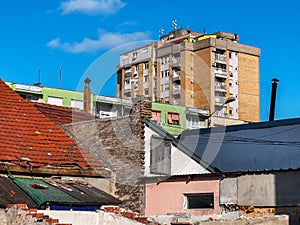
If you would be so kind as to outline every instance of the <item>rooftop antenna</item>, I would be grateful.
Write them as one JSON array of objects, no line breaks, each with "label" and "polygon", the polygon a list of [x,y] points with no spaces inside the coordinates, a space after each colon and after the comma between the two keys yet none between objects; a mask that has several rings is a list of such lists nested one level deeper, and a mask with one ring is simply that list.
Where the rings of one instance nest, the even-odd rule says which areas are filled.
[{"label": "rooftop antenna", "polygon": [[33,85],[37,86],[41,86],[41,74],[42,70],[40,68],[38,71],[38,82]]},{"label": "rooftop antenna", "polygon": [[177,21],[176,19],[172,21],[172,27],[173,31],[177,30],[178,26]]},{"label": "rooftop antenna", "polygon": [[206,34],[206,30],[204,26],[203,29],[203,34]]},{"label": "rooftop antenna", "polygon": [[62,89],[62,79],[63,75],[62,70],[62,66],[60,66],[59,79],[59,88]]},{"label": "rooftop antenna", "polygon": [[163,36],[164,34],[164,29],[162,27],[159,31],[159,38]]}]

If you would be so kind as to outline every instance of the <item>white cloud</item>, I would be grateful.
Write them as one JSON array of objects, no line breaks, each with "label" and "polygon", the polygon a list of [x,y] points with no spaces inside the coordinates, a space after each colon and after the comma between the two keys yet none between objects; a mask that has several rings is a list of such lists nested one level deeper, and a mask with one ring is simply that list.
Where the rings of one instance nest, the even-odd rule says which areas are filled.
[{"label": "white cloud", "polygon": [[148,32],[121,33],[104,32],[103,30],[99,30],[99,39],[93,40],[88,38],[84,38],[81,42],[74,42],[72,43],[68,42],[62,43],[59,37],[47,43],[48,47],[60,49],[63,51],[73,53],[87,53],[96,52],[100,50],[105,50],[113,48],[123,44],[140,41],[146,40],[150,40],[150,33]]},{"label": "white cloud", "polygon": [[126,5],[127,4],[123,2],[120,0],[67,0],[69,1],[62,2],[60,3],[59,10],[61,10],[63,15],[66,15],[72,13],[81,13],[91,15],[101,14],[105,15],[114,14]]}]

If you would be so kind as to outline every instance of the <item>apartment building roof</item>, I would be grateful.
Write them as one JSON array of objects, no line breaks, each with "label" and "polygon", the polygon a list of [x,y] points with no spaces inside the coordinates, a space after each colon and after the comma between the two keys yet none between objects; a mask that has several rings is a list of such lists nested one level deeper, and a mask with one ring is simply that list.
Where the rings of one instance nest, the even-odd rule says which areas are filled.
[{"label": "apartment building roof", "polygon": [[[1,170],[6,171],[8,164],[10,170],[14,170],[15,172],[26,173],[62,174],[75,173],[79,175],[88,175],[101,176],[100,171],[107,176],[109,172],[102,164],[93,157],[84,149],[79,146],[53,122],[45,116],[31,103],[25,100],[10,88],[0,79],[0,152]],[[97,173],[94,171],[97,167]]]},{"label": "apartment building roof", "polygon": [[213,128],[205,129],[186,130],[179,136],[178,141],[188,147],[189,150],[213,166],[217,168],[222,172],[241,172],[270,171],[296,169],[300,169],[300,118],[295,119],[289,119],[270,122],[264,122]]}]

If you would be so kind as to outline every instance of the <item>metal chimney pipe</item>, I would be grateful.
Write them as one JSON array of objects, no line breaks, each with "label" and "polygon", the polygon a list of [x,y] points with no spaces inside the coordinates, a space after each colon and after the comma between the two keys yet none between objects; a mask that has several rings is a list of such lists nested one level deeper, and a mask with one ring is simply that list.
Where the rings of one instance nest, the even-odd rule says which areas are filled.
[{"label": "metal chimney pipe", "polygon": [[269,117],[269,121],[274,121],[275,113],[275,105],[276,99],[277,85],[279,81],[278,79],[274,78],[272,80],[272,86],[271,99],[270,108]]}]

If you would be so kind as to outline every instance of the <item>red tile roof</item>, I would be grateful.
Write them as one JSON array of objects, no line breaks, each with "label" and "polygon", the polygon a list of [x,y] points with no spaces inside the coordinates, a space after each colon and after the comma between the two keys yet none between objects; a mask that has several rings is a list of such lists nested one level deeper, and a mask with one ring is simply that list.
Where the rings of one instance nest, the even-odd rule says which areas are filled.
[{"label": "red tile roof", "polygon": [[102,167],[104,166],[85,150],[81,148],[66,134],[57,125],[44,115],[32,104],[22,98],[15,92],[11,89],[0,79],[0,162],[10,162],[15,164],[24,166],[29,164],[33,167],[49,166],[78,166],[84,169],[89,168]]},{"label": "red tile roof", "polygon": [[90,114],[85,112],[85,111],[73,108],[64,107],[60,106],[52,105],[42,103],[38,103],[34,102],[34,106],[47,117],[57,125],[61,125],[70,123],[83,121],[90,120],[94,120],[95,118],[94,116]]}]

